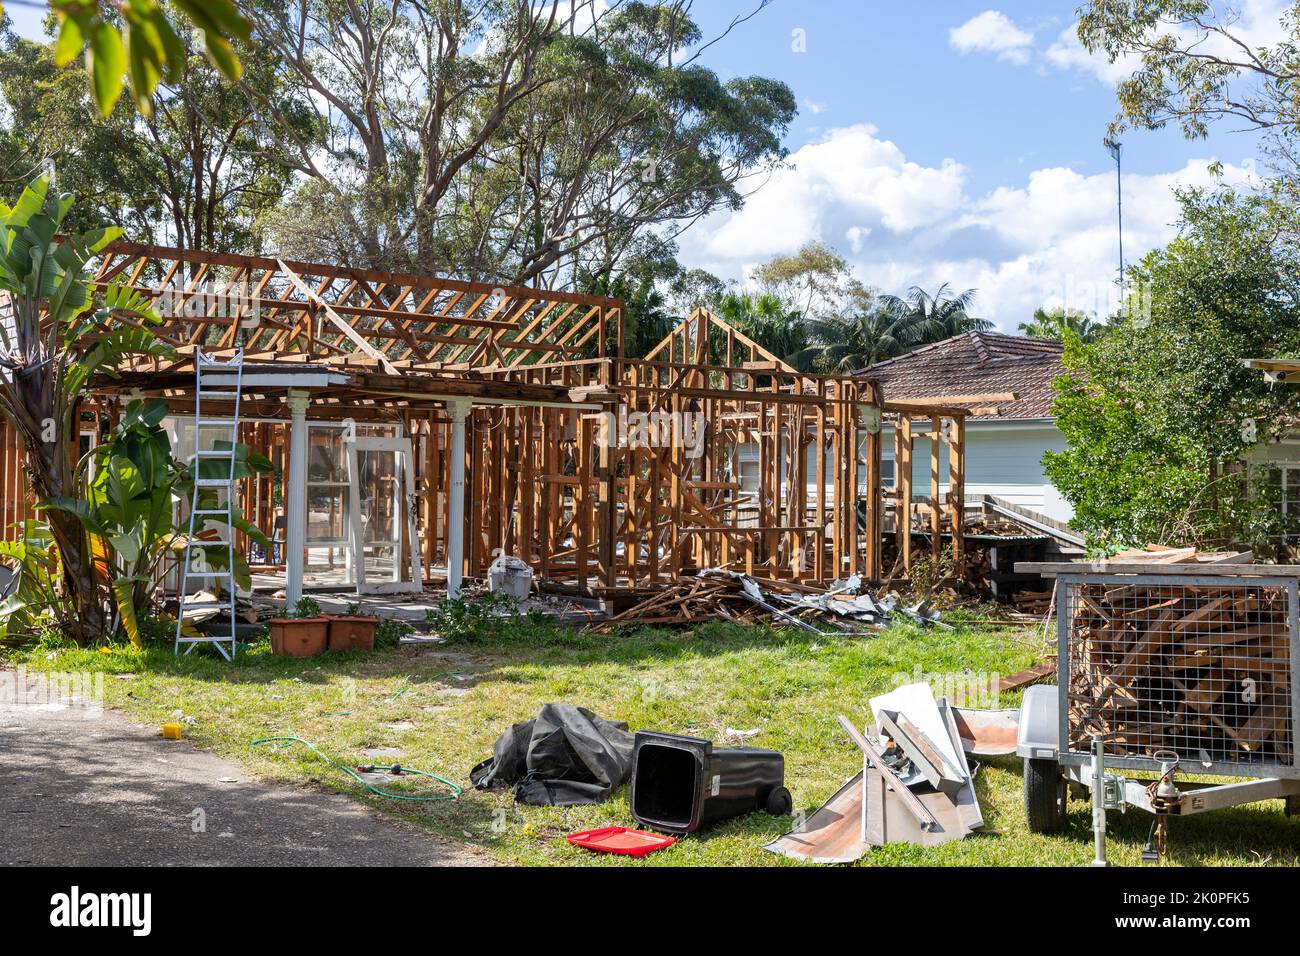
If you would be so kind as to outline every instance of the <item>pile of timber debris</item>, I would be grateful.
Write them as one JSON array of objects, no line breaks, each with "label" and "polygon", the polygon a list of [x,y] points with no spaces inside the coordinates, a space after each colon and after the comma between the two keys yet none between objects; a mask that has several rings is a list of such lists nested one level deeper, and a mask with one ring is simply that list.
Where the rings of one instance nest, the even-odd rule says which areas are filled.
[{"label": "pile of timber debris", "polygon": [[989,513],[983,513],[966,518],[964,533],[974,535],[1016,538],[1039,535],[1036,531],[1011,518],[1001,515]]},{"label": "pile of timber debris", "polygon": [[1012,603],[1016,610],[1026,614],[1037,615],[1044,615],[1052,609],[1053,591],[1049,590],[1020,590],[1012,597]]},{"label": "pile of timber debris", "polygon": [[809,621],[815,618],[840,631],[864,632],[866,628],[882,627],[899,617],[922,625],[945,627],[938,612],[922,602],[906,607],[895,592],[878,598],[864,591],[861,576],[855,575],[824,590],[802,585],[756,578],[734,571],[714,568],[701,570],[696,576],[680,578],[632,607],[600,624],[595,630],[606,632],[622,624],[688,625],[721,618],[738,623],[790,625],[821,634],[824,630]]},{"label": "pile of timber debris", "polygon": [[1201,551],[1194,547],[1175,547],[1158,544],[1148,544],[1144,547],[1122,551],[1109,556],[1106,561],[1113,564],[1204,564],[1227,563],[1249,563],[1253,561],[1253,551],[1229,551],[1211,552]]},{"label": "pile of timber debris", "polygon": [[1157,583],[1086,582],[1071,587],[1061,599],[1070,623],[1070,733],[1073,746],[1086,750],[1093,735],[1104,735],[1112,752],[1122,756],[1147,756],[1158,750],[1172,750],[1206,762],[1292,761],[1291,639],[1288,590],[1284,581],[1236,580],[1227,574],[1215,580],[1195,575],[1195,565],[1225,560],[1186,549],[1156,549],[1116,555],[1110,562],[1129,564],[1188,564],[1189,575],[1163,573]]}]

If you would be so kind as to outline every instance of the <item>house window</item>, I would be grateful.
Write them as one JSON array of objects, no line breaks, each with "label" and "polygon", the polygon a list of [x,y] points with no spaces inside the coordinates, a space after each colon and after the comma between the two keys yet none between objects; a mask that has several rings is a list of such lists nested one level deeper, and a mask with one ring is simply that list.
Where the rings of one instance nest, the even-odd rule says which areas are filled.
[{"label": "house window", "polygon": [[[1268,466],[1267,479],[1270,499],[1275,503],[1289,525],[1300,529],[1300,464],[1274,463]],[[1294,540],[1300,537],[1300,531],[1293,531],[1283,536],[1285,540]]]},{"label": "house window", "polygon": [[896,477],[895,461],[891,453],[886,456],[882,456],[881,467],[881,488],[890,490],[895,489]]}]

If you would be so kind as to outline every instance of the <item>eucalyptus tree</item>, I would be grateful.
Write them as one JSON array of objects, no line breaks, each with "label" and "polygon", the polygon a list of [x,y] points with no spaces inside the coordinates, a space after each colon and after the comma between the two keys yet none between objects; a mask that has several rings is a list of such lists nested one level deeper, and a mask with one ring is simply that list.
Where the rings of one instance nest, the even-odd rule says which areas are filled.
[{"label": "eucalyptus tree", "polygon": [[1232,129],[1260,131],[1264,149],[1276,176],[1272,184],[1293,201],[1300,190],[1300,27],[1300,1],[1286,0],[1277,4],[1250,4],[1245,7],[1205,0],[1090,0],[1080,7],[1077,36],[1085,49],[1127,69],[1129,74],[1115,85],[1119,110],[1109,129],[1115,135],[1126,128],[1157,129],[1173,123],[1190,139],[1204,138],[1213,124],[1226,120]]},{"label": "eucalyptus tree", "polygon": [[581,274],[603,274],[634,249],[637,237],[654,230],[670,238],[712,210],[741,205],[746,181],[755,181],[785,157],[780,140],[797,107],[787,86],[758,76],[722,80],[697,60],[709,43],[689,16],[690,1],[533,4],[524,0],[439,0],[429,3],[300,0],[290,9],[268,1],[248,3],[256,40],[275,57],[302,110],[313,110],[326,134],[320,142],[294,135],[282,111],[250,91],[250,99],[283,125],[304,182],[271,223],[282,246],[295,252],[426,272],[450,270],[493,281],[571,286]]},{"label": "eucalyptus tree", "polygon": [[[263,114],[249,109],[243,94],[206,61],[198,31],[182,32],[187,61],[183,82],[158,84],[146,115],[124,100],[104,118],[77,73],[57,67],[53,45],[25,39],[0,28],[0,89],[9,108],[11,121],[0,134],[0,176],[12,197],[42,168],[58,168],[60,188],[79,196],[68,225],[74,229],[117,224],[139,240],[213,251],[259,252],[261,221],[284,195],[293,172],[280,127]],[[282,106],[281,116],[305,137],[318,136],[313,114],[304,115],[276,89],[279,75],[262,52],[240,46],[243,84]]]}]

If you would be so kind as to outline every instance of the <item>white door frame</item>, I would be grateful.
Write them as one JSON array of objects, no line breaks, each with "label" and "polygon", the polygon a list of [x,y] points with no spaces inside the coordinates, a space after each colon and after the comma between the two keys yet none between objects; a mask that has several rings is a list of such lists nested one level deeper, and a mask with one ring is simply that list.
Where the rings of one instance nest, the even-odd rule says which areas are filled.
[{"label": "white door frame", "polygon": [[[345,439],[350,480],[349,489],[353,574],[357,594],[366,594],[422,592],[423,588],[423,572],[415,519],[414,460],[412,443],[409,437],[361,437],[353,435]],[[403,490],[395,502],[394,523],[399,529],[405,521],[409,541],[410,581],[401,581],[400,535],[397,553],[394,557],[394,579],[387,582],[367,582],[366,577],[359,480],[358,451],[394,452],[395,467],[399,472],[399,487]]]}]

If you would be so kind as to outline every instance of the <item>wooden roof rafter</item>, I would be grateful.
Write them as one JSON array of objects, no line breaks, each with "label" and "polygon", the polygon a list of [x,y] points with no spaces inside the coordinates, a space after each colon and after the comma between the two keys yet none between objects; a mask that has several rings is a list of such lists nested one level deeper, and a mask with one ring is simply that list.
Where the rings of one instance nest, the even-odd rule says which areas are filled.
[{"label": "wooden roof rafter", "polygon": [[[280,358],[303,353],[316,358],[360,353],[391,369],[404,360],[473,367],[510,361],[524,364],[610,355],[621,349],[623,303],[618,299],[288,260],[117,242],[107,247],[94,283],[101,289],[112,280],[151,297],[165,314],[159,333],[168,340],[213,349],[229,349],[241,342],[248,354],[269,352]],[[615,341],[604,333],[613,327],[619,332]]]},{"label": "wooden roof rafter", "polygon": [[769,366],[772,370],[798,375],[802,373],[709,310],[701,307],[696,309],[689,318],[680,323],[644,357],[649,361],[666,361],[658,356],[666,352],[668,363],[710,365],[712,351],[716,349],[724,354],[723,366],[739,366],[747,362]]}]

